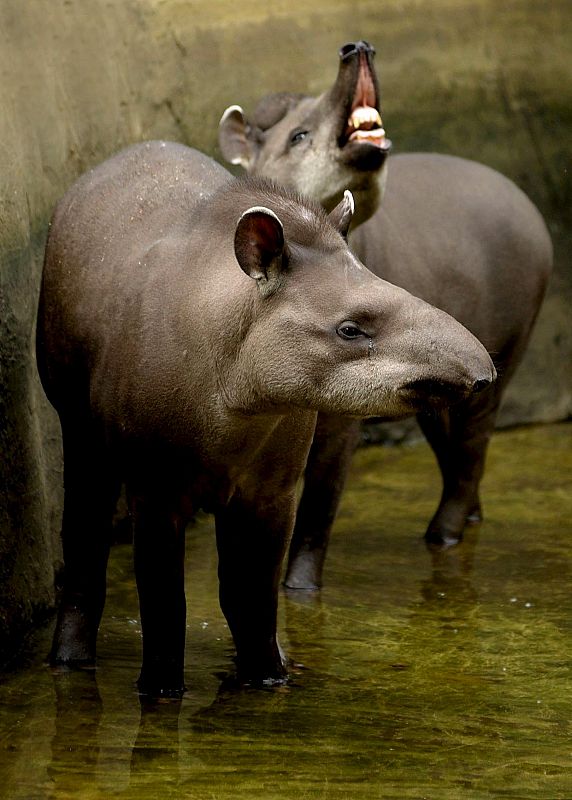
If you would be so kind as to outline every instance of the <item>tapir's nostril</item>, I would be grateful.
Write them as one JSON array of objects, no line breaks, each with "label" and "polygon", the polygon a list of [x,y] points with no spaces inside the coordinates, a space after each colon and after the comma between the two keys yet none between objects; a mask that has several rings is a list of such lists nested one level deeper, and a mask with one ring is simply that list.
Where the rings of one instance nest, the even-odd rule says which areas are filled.
[{"label": "tapir's nostril", "polygon": [[368,43],[362,40],[355,43],[351,42],[344,45],[340,48],[339,53],[340,59],[344,61],[355,55],[359,54],[361,52],[367,52],[373,55],[375,54],[375,49]]},{"label": "tapir's nostril", "polygon": [[356,43],[348,43],[340,48],[339,52],[339,56],[342,61],[346,59],[357,52]]},{"label": "tapir's nostril", "polygon": [[491,380],[487,379],[481,379],[474,382],[473,387],[473,393],[480,393],[491,385]]}]

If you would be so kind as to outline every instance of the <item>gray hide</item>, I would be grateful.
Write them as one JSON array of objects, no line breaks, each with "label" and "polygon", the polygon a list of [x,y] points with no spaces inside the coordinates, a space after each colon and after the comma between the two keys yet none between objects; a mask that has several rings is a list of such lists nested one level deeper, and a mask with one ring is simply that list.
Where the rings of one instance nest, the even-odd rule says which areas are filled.
[{"label": "gray hide", "polygon": [[448,315],[371,274],[349,250],[345,240],[354,205],[349,191],[327,217],[322,207],[259,179],[234,179],[210,158],[181,145],[154,141],[131,147],[83,176],[57,205],[47,245],[38,322],[38,364],[45,392],[59,414],[63,434],[65,499],[62,535],[66,578],[50,660],[80,666],[94,662],[97,631],[105,596],[105,575],[113,510],[121,482],[126,482],[134,519],[135,565],[143,632],[143,663],[139,684],[142,693],[179,696],[184,689],[183,666],[185,632],[184,525],[199,507],[215,513],[221,604],[236,644],[239,679],[248,682],[282,680],[286,670],[276,639],[276,613],[281,563],[294,524],[296,491],[311,445],[318,415],[400,415],[462,399],[489,386],[495,375],[491,359],[476,338]]},{"label": "gray hide", "polygon": [[[331,208],[348,187],[356,196],[357,214],[349,242],[354,252],[376,274],[448,312],[474,333],[492,355],[500,378],[487,392],[438,414],[422,412],[417,418],[438,460],[443,480],[442,498],[425,534],[429,541],[448,545],[460,540],[465,524],[481,520],[479,490],[487,448],[502,394],[525,349],[552,269],[552,242],[539,212],[518,187],[494,170],[469,160],[435,154],[407,154],[388,157],[391,145],[381,121],[379,89],[373,63],[374,49],[364,41],[342,47],[338,76],[332,88],[317,98],[277,93],[261,100],[250,121],[238,106],[228,108],[220,122],[219,141],[224,157],[251,173],[281,180]],[[315,588],[321,584],[322,566],[330,530],[357,435],[345,420],[319,419],[315,446],[311,453],[291,550],[287,584],[293,588]]]}]

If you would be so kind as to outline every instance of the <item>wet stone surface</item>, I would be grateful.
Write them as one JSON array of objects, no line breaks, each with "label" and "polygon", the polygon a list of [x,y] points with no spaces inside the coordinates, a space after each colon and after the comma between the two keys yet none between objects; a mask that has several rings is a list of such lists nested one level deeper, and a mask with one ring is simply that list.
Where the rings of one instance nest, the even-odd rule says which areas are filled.
[{"label": "wet stone surface", "polygon": [[0,796],[9,800],[120,798],[190,798],[194,800],[342,798],[409,798],[437,800],[464,798],[565,799],[572,797],[572,593],[572,425],[557,425],[497,433],[492,443],[483,494],[486,522],[469,530],[462,545],[444,552],[429,552],[420,538],[438,496],[438,475],[425,443],[397,448],[370,447],[360,450],[335,530],[321,595],[283,597],[280,612],[281,642],[294,662],[291,684],[268,691],[232,691],[225,680],[232,672],[232,645],[217,601],[216,558],[211,517],[201,518],[188,534],[188,598],[187,693],[183,701],[141,706],[135,687],[140,655],[140,632],[129,545],[115,546],[110,563],[108,600],[99,640],[99,665],[96,672],[53,674],[41,661],[48,648],[50,630],[43,632],[30,665],[0,677]]}]

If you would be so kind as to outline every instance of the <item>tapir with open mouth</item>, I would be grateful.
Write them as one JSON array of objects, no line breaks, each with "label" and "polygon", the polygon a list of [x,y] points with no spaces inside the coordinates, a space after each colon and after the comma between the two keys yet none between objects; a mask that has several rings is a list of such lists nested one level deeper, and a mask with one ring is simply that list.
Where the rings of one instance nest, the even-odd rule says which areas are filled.
[{"label": "tapir with open mouth", "polygon": [[199,507],[214,513],[219,560],[220,601],[235,642],[239,680],[254,683],[284,679],[286,669],[276,638],[276,614],[281,565],[296,514],[296,487],[304,469],[319,414],[357,418],[375,415],[398,416],[460,400],[487,388],[496,374],[485,348],[455,319],[370,273],[349,250],[345,239],[354,206],[349,191],[328,216],[320,205],[262,179],[236,179],[208,157],[176,143],[150,142],[133,146],[85,174],[60,201],[54,214],[47,244],[38,319],[37,356],[43,386],[60,419],[63,438],[65,499],[62,532],[65,567],[62,598],[50,657],[54,664],[91,665],[103,606],[112,515],[120,484],[125,481],[133,505],[135,565],[143,634],[143,660],[139,689],[150,695],[180,695],[184,688],[183,664],[185,637],[184,525]]},{"label": "tapir with open mouth", "polygon": [[[537,209],[517,186],[494,170],[466,159],[428,153],[389,156],[391,145],[381,119],[379,89],[373,63],[374,49],[363,40],[341,48],[338,77],[330,90],[316,98],[286,92],[263,97],[249,120],[236,104],[225,111],[219,127],[219,141],[224,157],[253,174],[274,178],[307,194],[330,210],[349,186],[356,199],[357,211],[349,241],[353,251],[375,273],[451,314],[477,336],[493,357],[500,378],[486,392],[437,413],[422,410],[417,419],[438,459],[443,481],[442,498],[425,534],[429,542],[448,545],[460,541],[466,524],[481,520],[479,486],[484,470],[486,452],[502,395],[525,349],[546,288],[552,265],[552,248],[548,231]],[[291,588],[315,588],[321,585],[323,563],[329,535],[357,436],[356,423],[321,416],[305,476],[305,489],[298,514],[286,582]]]}]

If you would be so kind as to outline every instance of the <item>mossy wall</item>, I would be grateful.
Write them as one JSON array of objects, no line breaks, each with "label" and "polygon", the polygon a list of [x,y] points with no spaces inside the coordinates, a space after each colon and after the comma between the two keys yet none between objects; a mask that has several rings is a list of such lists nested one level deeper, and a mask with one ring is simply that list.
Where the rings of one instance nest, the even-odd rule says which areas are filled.
[{"label": "mossy wall", "polygon": [[192,0],[4,0],[0,6],[0,538],[0,652],[6,656],[30,621],[48,612],[54,601],[54,577],[60,558],[58,535],[62,498],[59,428],[38,382],[34,358],[34,322],[47,224],[55,202],[80,173],[128,143],[149,138],[170,138],[186,142],[217,157],[216,128],[224,107],[237,102],[250,111],[261,94],[282,89],[318,93],[330,85],[337,71],[337,48],[345,42],[365,38],[376,46],[386,126],[397,151],[432,149],[478,159],[506,173],[524,188],[545,214],[555,242],[557,269],[529,352],[513,383],[502,412],[501,424],[564,419],[572,410],[571,231],[569,146],[572,126],[572,76],[568,67],[572,10],[569,0],[390,0],[340,0],[336,2]]}]

